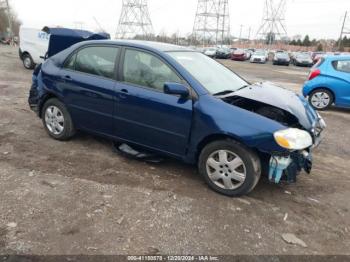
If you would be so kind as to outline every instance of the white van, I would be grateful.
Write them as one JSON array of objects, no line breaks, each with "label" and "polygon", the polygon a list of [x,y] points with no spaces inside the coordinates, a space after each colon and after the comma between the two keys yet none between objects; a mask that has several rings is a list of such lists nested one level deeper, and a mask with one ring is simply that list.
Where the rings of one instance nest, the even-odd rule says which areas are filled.
[{"label": "white van", "polygon": [[20,41],[19,56],[22,61],[25,68],[30,69],[34,68],[36,64],[42,63],[47,52],[49,43],[49,35],[39,29],[21,27],[19,35],[20,37]]}]

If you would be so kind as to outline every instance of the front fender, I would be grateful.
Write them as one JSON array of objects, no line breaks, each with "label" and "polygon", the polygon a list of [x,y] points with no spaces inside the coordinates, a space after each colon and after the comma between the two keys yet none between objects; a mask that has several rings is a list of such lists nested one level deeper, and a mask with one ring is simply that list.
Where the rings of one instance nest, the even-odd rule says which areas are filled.
[{"label": "front fender", "polygon": [[286,129],[286,127],[277,122],[254,113],[226,103],[220,99],[218,99],[209,95],[200,96],[198,101],[194,103],[194,116],[189,149],[189,157],[194,158],[198,153],[199,145],[207,138],[211,136],[221,136],[230,137],[240,142],[249,147],[265,153],[278,152],[283,153],[287,151],[281,147],[274,141],[273,133],[279,130]]}]

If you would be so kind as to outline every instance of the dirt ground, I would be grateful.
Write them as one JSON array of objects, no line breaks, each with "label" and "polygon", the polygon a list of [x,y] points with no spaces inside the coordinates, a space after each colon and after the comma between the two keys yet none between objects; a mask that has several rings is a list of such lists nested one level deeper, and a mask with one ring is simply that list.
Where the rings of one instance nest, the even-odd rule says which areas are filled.
[{"label": "dirt ground", "polygon": [[[31,81],[31,72],[24,69],[15,48],[0,46],[0,254],[72,255],[79,254],[190,254],[198,255],[263,254],[345,254],[350,255],[350,146],[350,111],[335,109],[322,114],[328,125],[324,141],[315,152],[314,170],[311,175],[302,174],[295,185],[274,185],[263,179],[252,194],[246,197],[234,199],[219,195],[208,189],[194,167],[170,160],[158,165],[152,165],[127,159],[112,152],[111,142],[80,133],[70,142],[58,142],[50,139],[45,132],[40,119],[28,108],[27,99]],[[253,65],[246,62],[223,61],[250,81],[270,80],[299,92],[309,69],[267,65]],[[286,233],[291,233],[306,243],[307,247],[286,243],[281,236]]]}]

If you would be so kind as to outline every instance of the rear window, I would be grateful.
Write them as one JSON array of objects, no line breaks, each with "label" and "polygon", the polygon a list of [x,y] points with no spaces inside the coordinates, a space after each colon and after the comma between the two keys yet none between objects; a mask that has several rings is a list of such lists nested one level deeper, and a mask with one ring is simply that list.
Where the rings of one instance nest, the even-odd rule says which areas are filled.
[{"label": "rear window", "polygon": [[335,70],[344,72],[349,73],[350,73],[350,60],[344,60],[340,61],[333,61],[332,64]]}]

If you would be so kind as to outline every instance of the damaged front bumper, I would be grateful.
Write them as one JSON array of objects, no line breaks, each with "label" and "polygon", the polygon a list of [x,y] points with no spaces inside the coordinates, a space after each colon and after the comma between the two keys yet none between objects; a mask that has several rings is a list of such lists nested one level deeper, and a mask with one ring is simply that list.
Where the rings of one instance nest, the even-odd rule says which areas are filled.
[{"label": "damaged front bumper", "polygon": [[312,153],[306,150],[301,152],[294,152],[287,156],[279,156],[275,155],[271,156],[269,168],[269,179],[271,182],[278,183],[282,180],[284,180],[290,183],[294,183],[297,181],[297,177],[303,169],[306,173],[310,174],[312,169]]},{"label": "damaged front bumper", "polygon": [[326,124],[322,117],[317,113],[318,118],[315,122],[311,131],[313,139],[313,144],[310,148],[300,151],[295,151],[288,154],[280,155],[282,154],[272,154],[270,159],[269,166],[269,180],[274,183],[278,183],[282,180],[286,181],[290,183],[295,183],[300,172],[304,170],[307,174],[311,174],[313,159],[312,154],[313,150],[317,148],[321,144],[323,137],[323,132],[326,128]]}]

